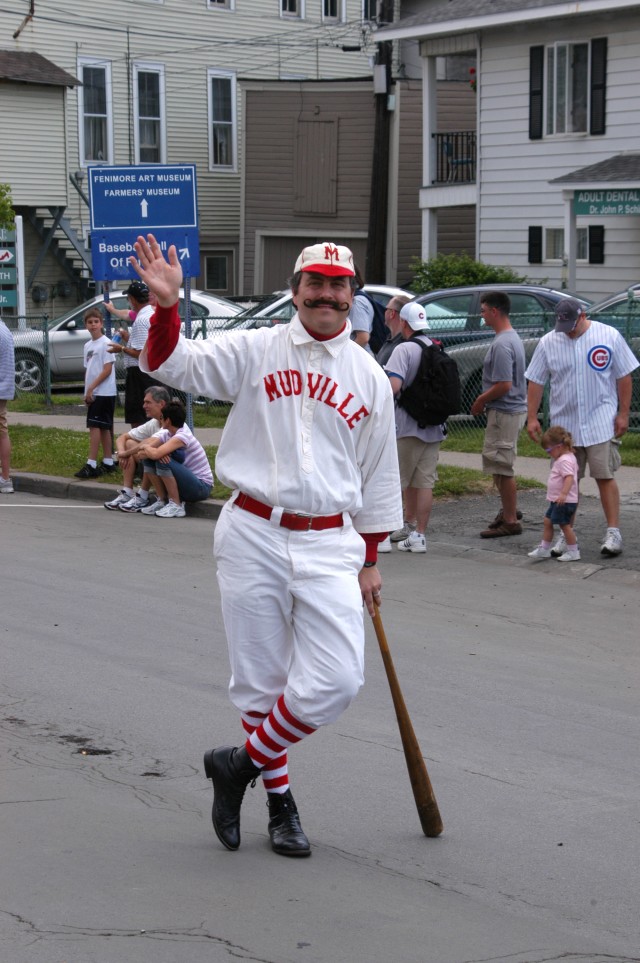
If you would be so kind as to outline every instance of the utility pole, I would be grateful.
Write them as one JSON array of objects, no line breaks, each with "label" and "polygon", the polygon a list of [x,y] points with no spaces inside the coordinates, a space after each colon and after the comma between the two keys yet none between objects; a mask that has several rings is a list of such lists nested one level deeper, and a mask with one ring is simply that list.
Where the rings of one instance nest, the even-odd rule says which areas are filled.
[{"label": "utility pole", "polygon": [[[390,113],[388,109],[388,100],[391,78],[392,42],[386,41],[379,44],[376,58],[375,107],[375,120],[366,263],[364,281],[382,283],[386,280],[386,248],[388,201],[388,190],[390,151]],[[385,25],[393,22],[393,0],[379,0],[379,22]]]}]

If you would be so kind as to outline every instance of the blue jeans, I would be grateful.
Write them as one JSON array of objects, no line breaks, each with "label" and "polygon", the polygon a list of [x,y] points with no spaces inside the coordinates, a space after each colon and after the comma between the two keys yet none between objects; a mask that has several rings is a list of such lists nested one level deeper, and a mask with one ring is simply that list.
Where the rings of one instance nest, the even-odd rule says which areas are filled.
[{"label": "blue jeans", "polygon": [[145,458],[143,465],[145,473],[152,475],[156,475],[160,478],[173,476],[178,486],[180,500],[191,502],[203,500],[209,497],[212,486],[201,480],[183,464],[172,459],[167,463]]}]

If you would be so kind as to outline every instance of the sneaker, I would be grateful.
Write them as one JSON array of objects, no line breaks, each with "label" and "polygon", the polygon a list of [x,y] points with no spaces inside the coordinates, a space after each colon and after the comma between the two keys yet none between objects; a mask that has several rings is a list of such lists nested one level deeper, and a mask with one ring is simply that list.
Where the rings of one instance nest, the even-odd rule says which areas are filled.
[{"label": "sneaker", "polygon": [[141,512],[144,508],[149,506],[149,499],[142,499],[139,494],[135,494],[133,497],[129,497],[128,501],[118,506],[120,511],[134,513]]},{"label": "sneaker", "polygon": [[567,550],[561,555],[556,560],[560,562],[565,562],[576,561],[580,560],[580,551],[571,552]]},{"label": "sneaker", "polygon": [[7,494],[14,493],[14,488],[11,479],[0,478],[0,493]]},{"label": "sneaker", "polygon": [[534,549],[528,553],[528,557],[535,558],[550,558],[552,554],[550,548],[545,548],[541,545],[539,545]]},{"label": "sneaker", "polygon": [[111,474],[118,471],[118,465],[114,463],[110,464],[106,464],[103,460],[100,466],[100,468],[103,474]]},{"label": "sneaker", "polygon": [[551,549],[551,556],[558,558],[566,552],[567,546],[566,540],[563,534],[561,534]]},{"label": "sneaker", "polygon": [[165,502],[161,500],[157,500],[150,504],[148,503],[143,507],[139,509],[130,509],[135,511],[139,510],[142,514],[149,515],[154,515],[158,512],[165,507]]},{"label": "sneaker", "polygon": [[391,538],[388,535],[383,541],[378,544],[378,554],[385,553],[390,553],[392,550]]},{"label": "sneaker", "polygon": [[86,463],[79,471],[75,473],[75,477],[79,479],[88,479],[100,477],[103,473],[102,469],[99,467],[94,467]]},{"label": "sneaker", "polygon": [[618,529],[608,528],[604,542],[601,547],[601,554],[611,557],[618,555],[622,552],[622,538]]},{"label": "sneaker", "polygon": [[184,503],[178,504],[170,500],[165,506],[160,508],[156,513],[158,517],[166,518],[175,517],[185,517],[186,513]]},{"label": "sneaker", "polygon": [[117,509],[131,500],[133,496],[123,489],[120,489],[117,496],[113,500],[104,502],[104,507],[109,510],[117,510]]},{"label": "sneaker", "polygon": [[425,536],[413,530],[404,541],[398,543],[397,547],[399,551],[418,553],[426,553],[426,540]]},{"label": "sneaker", "polygon": [[405,521],[403,528],[393,531],[389,537],[391,542],[398,542],[406,540],[416,528],[416,524]]}]

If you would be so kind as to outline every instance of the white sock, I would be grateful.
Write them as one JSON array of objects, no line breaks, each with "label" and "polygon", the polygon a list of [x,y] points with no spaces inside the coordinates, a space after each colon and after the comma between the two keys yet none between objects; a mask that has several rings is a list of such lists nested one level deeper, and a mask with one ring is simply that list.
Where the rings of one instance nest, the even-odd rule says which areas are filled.
[{"label": "white sock", "polygon": [[129,497],[133,497],[134,493],[133,489],[125,486],[124,485],[123,490]]},{"label": "white sock", "polygon": [[149,496],[149,492],[145,490],[139,489],[137,494],[140,499],[144,502],[147,502]]},{"label": "white sock", "polygon": [[97,467],[97,460],[87,459],[87,463],[90,467],[95,468]]},{"label": "white sock", "polygon": [[113,459],[114,458],[103,458],[103,463],[106,465],[112,465],[114,464]]}]

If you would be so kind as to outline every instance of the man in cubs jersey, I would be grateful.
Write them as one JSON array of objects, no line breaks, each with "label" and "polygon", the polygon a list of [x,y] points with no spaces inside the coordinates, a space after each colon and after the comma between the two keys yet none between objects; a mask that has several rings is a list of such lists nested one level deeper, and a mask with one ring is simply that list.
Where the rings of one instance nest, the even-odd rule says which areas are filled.
[{"label": "man in cubs jersey", "polygon": [[289,785],[287,756],[288,748],[339,717],[362,686],[364,644],[363,601],[371,615],[380,598],[381,578],[376,564],[378,543],[402,520],[392,394],[386,374],[351,338],[349,315],[355,283],[353,257],[349,249],[327,242],[304,248],[297,261],[291,284],[297,312],[290,324],[254,331],[229,332],[207,341],[188,341],[181,337],[177,305],[182,273],[174,247],[166,260],[153,236],[137,239],[135,269],[159,299],[140,366],[184,391],[233,402],[216,458],[216,474],[233,492],[216,525],[214,551],[231,663],[230,697],[239,712],[246,739],[241,747],[221,747],[205,753],[205,774],[214,781],[213,826],[222,844],[233,851],[240,845],[240,809],[246,786],[261,775],[267,792],[271,847],[282,856],[309,856],[310,850]]},{"label": "man in cubs jersey", "polygon": [[[533,440],[540,442],[541,430],[538,415],[545,383],[550,380],[550,422],[571,432],[581,479],[588,463],[591,476],[597,483],[608,529],[600,551],[605,556],[619,555],[622,550],[622,539],[619,529],[619,491],[614,475],[620,465],[619,440],[628,429],[632,387],[631,373],[639,363],[616,328],[589,319],[578,301],[570,298],[558,303],[555,310],[556,327],[539,341],[525,375],[529,381],[527,432]],[[566,548],[563,536],[552,549],[552,554],[560,556]]]}]

